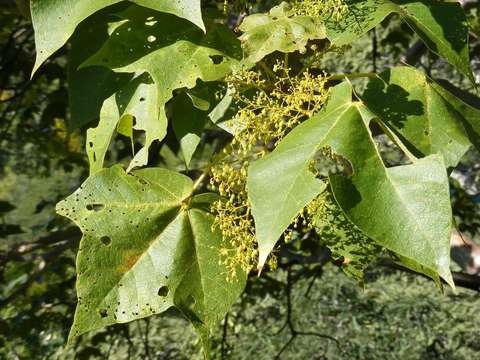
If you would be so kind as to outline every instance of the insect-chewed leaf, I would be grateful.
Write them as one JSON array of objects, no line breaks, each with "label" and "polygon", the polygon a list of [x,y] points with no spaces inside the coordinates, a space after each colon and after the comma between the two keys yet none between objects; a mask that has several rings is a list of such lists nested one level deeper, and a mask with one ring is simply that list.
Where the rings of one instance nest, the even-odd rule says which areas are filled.
[{"label": "insect-chewed leaf", "polygon": [[292,16],[289,12],[289,4],[283,3],[278,6],[273,8],[268,14],[254,14],[245,18],[239,29],[244,33],[240,38],[248,61],[254,63],[260,61],[263,57],[276,51],[280,51],[286,53],[305,50],[305,46],[309,40],[323,39],[326,38],[325,27],[320,19],[308,16]]},{"label": "insect-chewed leaf", "polygon": [[430,50],[445,58],[473,81],[474,81],[470,67],[468,45],[469,32],[464,11],[459,3],[454,1],[420,0],[416,1],[406,0],[353,0],[348,2],[349,9],[340,20],[332,18],[326,20],[327,36],[332,43],[338,46],[349,44],[382,22],[390,13],[398,13],[421,38]]},{"label": "insect-chewed leaf", "polygon": [[[463,110],[455,108],[456,101],[453,96],[440,92],[437,85],[418,70],[408,67],[395,67],[380,74],[378,78],[371,80],[362,98],[369,108],[376,113],[384,123],[391,128],[418,154],[424,156],[432,154],[442,154],[447,166],[456,166],[471,144],[469,138],[472,119]],[[480,118],[480,113],[477,109],[477,118]]]},{"label": "insect-chewed leaf", "polygon": [[58,213],[71,219],[80,227],[83,233],[77,259],[77,284],[78,304],[70,336],[70,340],[83,333],[116,323],[122,323],[160,313],[173,306],[181,310],[201,332],[204,339],[213,324],[222,318],[243,289],[246,279],[241,277],[237,283],[227,283],[226,269],[220,264],[219,249],[223,239],[218,232],[212,232],[213,217],[207,211],[212,200],[208,194],[190,198],[192,191],[192,181],[186,176],[163,169],[155,168],[140,170],[128,175],[119,166],[102,171],[91,177],[72,195],[57,205]]},{"label": "insect-chewed leaf", "polygon": [[[122,0],[31,0],[31,8],[32,20],[35,31],[35,39],[37,50],[37,56],[34,73],[42,63],[57,50],[64,45],[73,33],[76,27],[85,19],[96,12],[108,6],[122,2]],[[197,25],[199,28],[204,29],[204,26],[201,14],[201,0],[131,0],[139,5],[163,12],[170,13],[188,20]]]},{"label": "insect-chewed leaf", "polygon": [[[100,112],[100,120],[98,126],[87,131],[87,153],[89,157],[91,175],[103,169],[104,158],[116,128],[124,135],[133,137],[133,129],[140,130],[145,132],[145,141],[144,146],[134,157],[129,166],[129,170],[135,167],[145,165],[148,161],[148,150],[153,141],[162,139],[166,135],[167,121],[165,114],[161,112],[158,103],[157,88],[145,74],[137,77],[105,101]],[[132,121],[121,122],[128,118]],[[135,118],[135,124],[132,123]],[[120,130],[120,125],[123,125]]]},{"label": "insect-chewed leaf", "polygon": [[363,282],[365,270],[370,264],[379,254],[383,250],[377,244],[362,233],[345,215],[333,198],[331,191],[325,191],[310,205],[315,212],[313,223],[321,241],[330,249],[332,258],[338,260],[342,260],[342,268],[345,273],[359,281]]},{"label": "insect-chewed leaf", "polygon": [[[282,219],[288,214],[298,214],[305,204],[297,199],[308,199],[322,190],[320,184],[308,170],[308,164],[317,151],[326,146],[330,147],[334,153],[346,158],[352,164],[353,174],[349,177],[330,175],[330,181],[335,198],[347,216],[358,228],[379,245],[409,260],[408,266],[435,278],[440,276],[453,285],[449,268],[449,248],[451,225],[451,213],[448,180],[443,159],[440,155],[433,155],[417,161],[410,165],[386,168],[378,151],[369,129],[369,124],[376,117],[362,103],[353,101],[351,84],[344,83],[334,88],[326,108],[317,115],[298,126],[281,141],[273,153],[251,165],[249,169],[248,189],[257,231],[261,265],[276,242],[280,234],[271,228],[280,225],[275,219]],[[272,214],[272,207],[276,210],[275,218],[264,214]]]},{"label": "insect-chewed leaf", "polygon": [[[133,6],[118,15],[126,20],[121,26],[117,27],[99,51],[85,62],[83,66],[98,65],[106,66],[118,72],[148,73],[153,81],[147,98],[152,108],[142,119],[136,118],[137,128],[146,132],[145,146],[136,155],[128,169],[145,165],[148,161],[148,148],[153,141],[162,139],[166,132],[165,104],[172,98],[174,89],[195,87],[198,79],[205,81],[214,81],[222,78],[238,65],[241,52],[239,41],[224,27],[217,26],[209,30],[206,37],[202,31],[192,24],[175,16],[167,14],[155,14]],[[139,126],[140,121],[143,125]]]}]

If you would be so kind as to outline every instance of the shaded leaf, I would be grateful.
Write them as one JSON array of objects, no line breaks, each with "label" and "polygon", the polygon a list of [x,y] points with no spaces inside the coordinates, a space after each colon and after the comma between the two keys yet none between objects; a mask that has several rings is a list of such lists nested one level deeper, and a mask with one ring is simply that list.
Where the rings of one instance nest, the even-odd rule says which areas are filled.
[{"label": "shaded leaf", "polygon": [[[35,72],[41,64],[57,50],[63,46],[73,33],[76,27],[85,19],[96,12],[108,6],[119,3],[123,0],[78,0],[74,1],[66,0],[31,0],[31,8],[32,20],[35,31],[35,39],[37,51],[37,57],[33,72]],[[173,14],[186,19],[197,25],[199,28],[204,29],[201,13],[200,0],[131,0],[136,4],[159,11]]]},{"label": "shaded leaf", "polygon": [[375,242],[364,235],[345,215],[334,199],[330,189],[320,195],[315,201],[317,204],[317,212],[313,219],[316,232],[317,232],[321,241],[331,250],[333,259],[342,261],[342,268],[345,273],[359,281],[362,282],[364,277],[364,272],[368,265],[381,253],[381,248]]},{"label": "shaded leaf", "polygon": [[458,112],[463,120],[462,122],[470,141],[476,148],[480,150],[480,99],[473,95],[462,90],[443,80],[444,81],[438,81],[438,83],[432,82],[432,86],[438,93],[442,95],[447,102]]},{"label": "shaded leaf", "polygon": [[474,81],[470,67],[468,44],[468,27],[465,14],[460,4],[456,1],[419,0],[420,1],[404,0],[393,1],[389,0],[354,0],[349,3],[349,8],[346,14],[339,20],[332,18],[326,20],[327,37],[334,45],[339,46],[347,45],[379,24],[391,13],[398,13],[421,38],[430,50],[443,57],[467,76],[470,80]]},{"label": "shaded leaf", "polygon": [[[82,127],[92,121],[98,118],[103,102],[122,87],[125,86],[132,77],[132,74],[118,74],[105,67],[99,66],[77,69],[83,62],[101,48],[103,42],[107,39],[112,27],[118,24],[113,25],[107,23],[111,18],[100,12],[81,23],[71,38],[71,48],[68,55],[67,75],[68,80],[69,107],[71,116],[69,122],[69,130],[72,131]],[[113,20],[118,21],[118,17]]]},{"label": "shaded leaf", "polygon": [[351,43],[378,25],[390,14],[398,10],[397,5],[388,0],[352,0],[347,2],[348,6],[348,10],[343,14],[341,18],[332,17],[328,17],[325,22],[327,37],[333,45],[340,47]]},{"label": "shaded leaf", "polygon": [[469,31],[466,17],[460,3],[456,1],[438,1],[434,0],[412,1],[403,0],[399,2],[401,5],[401,15],[410,26],[421,38],[430,50],[444,58],[462,72],[473,82],[475,83],[470,66],[469,53]]},{"label": "shaded leaf", "polygon": [[181,149],[186,166],[188,166],[195,151],[200,142],[201,135],[208,121],[208,112],[202,111],[194,107],[190,98],[187,94],[181,93],[174,98],[172,102],[172,122],[174,132],[180,144]]},{"label": "shaded leaf", "polygon": [[447,166],[455,167],[471,145],[464,124],[469,121],[451,105],[451,101],[440,94],[436,89],[436,85],[421,72],[413,68],[407,67],[396,67],[382,73],[376,78],[370,81],[366,90],[363,95],[363,100],[371,110],[403,139],[417,155],[424,156],[432,154],[442,154]]}]

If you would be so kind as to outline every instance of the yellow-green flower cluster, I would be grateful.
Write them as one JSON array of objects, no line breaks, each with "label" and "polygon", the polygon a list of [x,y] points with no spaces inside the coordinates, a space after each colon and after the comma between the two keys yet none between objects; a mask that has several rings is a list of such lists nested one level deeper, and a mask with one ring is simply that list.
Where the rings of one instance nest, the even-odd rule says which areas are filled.
[{"label": "yellow-green flower cluster", "polygon": [[338,20],[340,20],[348,10],[348,6],[344,0],[295,0],[293,3],[293,12],[297,15],[305,15],[314,17],[317,16],[331,16]]},{"label": "yellow-green flower cluster", "polygon": [[[244,157],[253,149],[260,144],[265,148],[262,154],[268,149],[273,147],[294,127],[304,120],[310,117],[319,110],[326,100],[328,93],[325,89],[327,79],[323,76],[313,76],[308,71],[294,77],[290,76],[290,70],[283,62],[278,62],[273,68],[272,80],[267,83],[259,72],[248,70],[233,76],[229,79],[237,91],[236,100],[240,109],[232,121],[236,123],[236,127],[242,129],[235,137],[232,144]],[[255,96],[251,97],[245,95],[245,90],[252,89],[256,90]],[[239,76],[245,80],[238,81]]]},{"label": "yellow-green flower cluster", "polygon": [[227,267],[228,272],[227,279],[230,281],[235,281],[238,267],[247,273],[252,269],[258,254],[256,247],[254,226],[246,191],[246,179],[248,162],[241,162],[230,164],[226,162],[212,168],[212,173],[211,182],[218,190],[223,199],[214,203],[213,208],[215,215],[214,227],[218,227],[222,233],[225,242],[228,241],[228,246],[223,247],[220,252],[223,264]]},{"label": "yellow-green flower cluster", "polygon": [[[227,80],[235,90],[235,100],[240,109],[231,121],[238,131],[235,135],[230,146],[224,150],[224,159],[212,168],[211,185],[216,188],[224,199],[215,203],[213,209],[216,214],[214,226],[220,229],[227,245],[221,250],[222,262],[227,268],[229,273],[229,280],[235,280],[237,268],[240,268],[247,273],[255,267],[258,255],[255,238],[254,223],[248,198],[246,185],[247,181],[247,171],[249,162],[265,155],[294,127],[310,117],[322,107],[328,96],[326,85],[327,79],[323,76],[314,76],[307,72],[297,76],[290,76],[291,70],[283,63],[278,62],[269,74],[264,74],[260,71],[248,70],[230,76]],[[271,268],[276,268],[276,258],[271,256],[268,263]],[[292,233],[288,230],[285,235],[286,240]]]}]

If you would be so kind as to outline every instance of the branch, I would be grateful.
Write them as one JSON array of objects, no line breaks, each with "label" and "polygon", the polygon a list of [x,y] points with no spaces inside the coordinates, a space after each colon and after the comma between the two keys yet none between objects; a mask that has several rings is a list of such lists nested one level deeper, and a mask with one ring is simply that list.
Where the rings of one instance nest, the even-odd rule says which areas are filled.
[{"label": "branch", "polygon": [[[65,230],[55,232],[47,236],[39,238],[37,241],[23,243],[18,245],[14,248],[5,253],[0,253],[0,267],[3,267],[7,263],[11,261],[25,261],[24,256],[32,252],[55,245],[62,243],[68,244],[72,246],[80,241],[81,235],[80,230],[76,227],[71,227]],[[43,256],[48,256],[48,254],[44,254]],[[64,245],[62,244],[58,246]]]},{"label": "branch", "polygon": [[287,269],[287,281],[285,286],[287,303],[287,318],[285,323],[278,333],[282,332],[287,327],[291,335],[289,340],[288,340],[273,359],[280,359],[282,354],[294,341],[298,336],[314,336],[325,339],[333,341],[337,346],[340,350],[338,339],[328,335],[315,332],[308,332],[298,331],[295,327],[292,316],[293,310],[292,302],[291,298],[292,286],[292,271],[290,265]]},{"label": "branch", "polygon": [[[480,292],[480,276],[468,274],[460,272],[452,272],[453,279],[456,286]],[[393,261],[389,259],[380,259],[377,263],[378,265],[409,273],[429,279],[431,279],[427,276],[416,272],[403,267],[399,265]]]},{"label": "branch", "polygon": [[72,243],[66,243],[57,246],[50,252],[42,255],[41,258],[42,259],[36,267],[36,268],[24,284],[21,285],[21,286],[8,296],[0,300],[0,308],[5,307],[26,291],[27,291],[30,286],[47,268],[47,261],[53,258],[57,257],[72,246]]}]

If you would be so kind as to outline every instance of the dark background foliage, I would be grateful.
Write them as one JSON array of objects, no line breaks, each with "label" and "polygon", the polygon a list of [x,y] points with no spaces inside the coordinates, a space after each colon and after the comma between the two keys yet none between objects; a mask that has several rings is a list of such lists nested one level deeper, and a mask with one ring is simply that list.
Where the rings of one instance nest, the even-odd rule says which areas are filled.
[{"label": "dark background foliage", "polygon": [[[65,220],[55,215],[54,204],[75,189],[88,174],[84,145],[84,129],[68,132],[70,116],[67,89],[67,47],[61,50],[30,79],[35,56],[32,27],[28,19],[22,15],[13,1],[0,0],[0,359],[184,359],[201,358],[200,344],[186,321],[174,312],[129,324],[115,326],[80,338],[72,348],[64,348],[76,303],[74,261],[80,233]],[[472,149],[451,176],[451,195],[458,228],[472,243],[453,247],[455,279],[460,286],[458,296],[448,290],[442,295],[430,280],[399,270],[387,261],[379,260],[367,272],[365,284],[361,285],[346,277],[313,233],[298,234],[295,240],[279,252],[280,269],[261,278],[251,277],[246,292],[218,328],[214,340],[214,357],[229,359],[306,359],[347,359],[476,359],[480,353],[478,338],[480,319],[480,278],[475,274],[480,269],[471,260],[480,249],[476,244],[480,238],[480,155]],[[333,72],[378,71],[403,62],[415,65],[436,78],[445,78],[456,85],[474,92],[472,85],[424,47],[407,27],[392,16],[378,28],[336,57],[330,56],[321,63],[322,70]],[[464,4],[471,26],[471,59],[477,81],[480,74],[480,2],[467,0]],[[153,148],[152,163],[171,168],[179,167],[178,144],[174,138],[168,138]],[[206,161],[216,145],[229,139],[219,130],[208,130],[203,135],[201,145],[193,160],[200,163]],[[233,28],[244,10],[260,11],[276,2],[248,2],[241,0],[230,6],[230,19]],[[109,152],[110,160],[121,161],[129,145],[119,138]],[[398,162],[396,151],[389,142],[379,137],[386,161]],[[216,1],[205,1],[205,6],[217,7]]]}]

